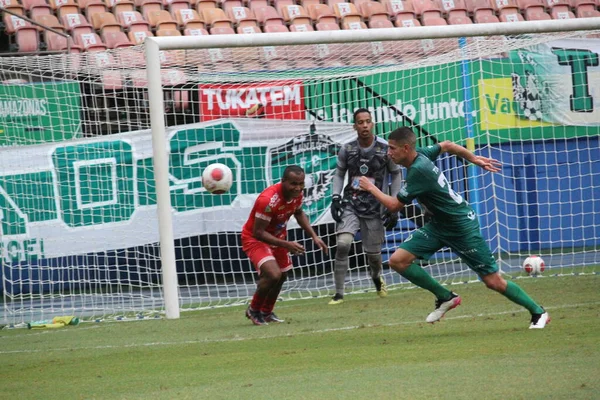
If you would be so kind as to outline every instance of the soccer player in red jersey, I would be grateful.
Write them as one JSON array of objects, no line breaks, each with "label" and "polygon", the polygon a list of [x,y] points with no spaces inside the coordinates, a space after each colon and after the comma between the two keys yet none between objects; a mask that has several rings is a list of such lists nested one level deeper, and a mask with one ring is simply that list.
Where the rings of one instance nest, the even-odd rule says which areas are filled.
[{"label": "soccer player in red jersey", "polygon": [[304,253],[305,249],[300,243],[287,240],[287,223],[293,214],[299,225],[313,240],[322,251],[328,254],[328,247],[316,234],[312,228],[308,218],[302,209],[303,190],[305,185],[305,173],[301,167],[294,165],[285,168],[281,182],[270,186],[263,191],[256,200],[249,217],[242,230],[242,248],[249,258],[259,273],[259,280],[250,305],[246,311],[246,316],[256,325],[266,325],[270,322],[284,322],[272,312],[282,287],[287,277],[287,271],[291,270],[293,266],[290,254],[295,255]]}]

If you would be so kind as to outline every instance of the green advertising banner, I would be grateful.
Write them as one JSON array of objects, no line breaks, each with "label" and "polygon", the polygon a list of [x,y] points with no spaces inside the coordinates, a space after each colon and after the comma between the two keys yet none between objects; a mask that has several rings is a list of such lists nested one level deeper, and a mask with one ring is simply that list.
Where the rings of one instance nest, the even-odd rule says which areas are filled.
[{"label": "green advertising banner", "polygon": [[67,140],[78,137],[81,131],[81,120],[80,116],[81,100],[80,88],[78,82],[54,82],[50,83],[22,84],[10,84],[0,85],[0,146],[25,145]]}]

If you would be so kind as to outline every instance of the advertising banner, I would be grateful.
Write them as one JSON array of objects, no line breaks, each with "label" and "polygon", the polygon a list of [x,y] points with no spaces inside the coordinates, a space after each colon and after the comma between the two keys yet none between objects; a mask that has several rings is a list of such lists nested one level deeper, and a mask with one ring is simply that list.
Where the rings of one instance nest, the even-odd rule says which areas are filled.
[{"label": "advertising banner", "polygon": [[[159,241],[150,130],[135,132],[26,148],[28,157],[23,157],[23,148],[11,147],[0,149],[0,253],[5,264],[132,247]],[[340,145],[354,138],[356,134],[348,124],[324,123],[313,124],[309,121],[287,121],[258,120],[246,118],[168,128],[170,186],[175,239],[210,233],[228,231],[240,231],[258,194],[268,186],[279,181],[284,168],[292,163],[302,166],[306,170],[305,210],[312,223],[331,219],[328,210],[331,194],[331,182]],[[217,162],[224,163],[232,169],[235,183],[227,194],[211,195],[202,187],[201,176],[205,166]]]},{"label": "advertising banner", "polygon": [[52,83],[20,84],[0,84],[0,146],[37,144],[46,142],[67,140],[75,138],[81,133],[81,119],[80,114],[81,94],[78,82],[50,82]]}]

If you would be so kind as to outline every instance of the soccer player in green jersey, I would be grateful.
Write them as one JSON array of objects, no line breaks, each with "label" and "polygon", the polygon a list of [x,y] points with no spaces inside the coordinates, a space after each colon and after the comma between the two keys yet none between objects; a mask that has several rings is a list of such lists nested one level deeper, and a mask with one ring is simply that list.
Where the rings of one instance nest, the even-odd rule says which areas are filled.
[{"label": "soccer player in green jersey", "polygon": [[426,321],[432,323],[439,321],[446,312],[460,305],[461,297],[444,287],[419,266],[413,263],[416,258],[427,259],[444,246],[449,247],[474,271],[478,274],[487,287],[502,294],[513,302],[526,308],[531,314],[530,329],[542,329],[550,320],[548,313],[522,290],[517,284],[505,280],[501,275],[489,248],[481,234],[476,214],[460,194],[453,191],[447,179],[433,162],[441,153],[449,153],[459,157],[490,172],[498,172],[500,163],[494,159],[475,155],[463,147],[449,141],[445,141],[425,148],[416,148],[416,136],[410,128],[402,127],[392,131],[388,139],[388,154],[395,163],[404,166],[407,170],[405,183],[398,193],[396,197],[386,195],[368,179],[360,177],[360,188],[369,192],[383,205],[391,211],[398,210],[416,198],[424,211],[431,216],[431,220],[405,240],[389,259],[389,266],[414,284],[433,293],[436,297],[435,310],[427,316]]}]

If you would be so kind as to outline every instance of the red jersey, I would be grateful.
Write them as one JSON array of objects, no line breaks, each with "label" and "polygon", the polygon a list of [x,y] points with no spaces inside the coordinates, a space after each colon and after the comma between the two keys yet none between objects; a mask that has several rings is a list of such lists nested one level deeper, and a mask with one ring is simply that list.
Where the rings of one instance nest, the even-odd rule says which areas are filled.
[{"label": "red jersey", "polygon": [[285,239],[287,236],[287,224],[290,218],[298,209],[302,207],[302,195],[287,202],[283,196],[281,182],[267,187],[259,196],[256,200],[252,209],[249,217],[242,230],[242,240],[253,239],[253,229],[256,218],[270,221],[265,231],[279,239]]}]

